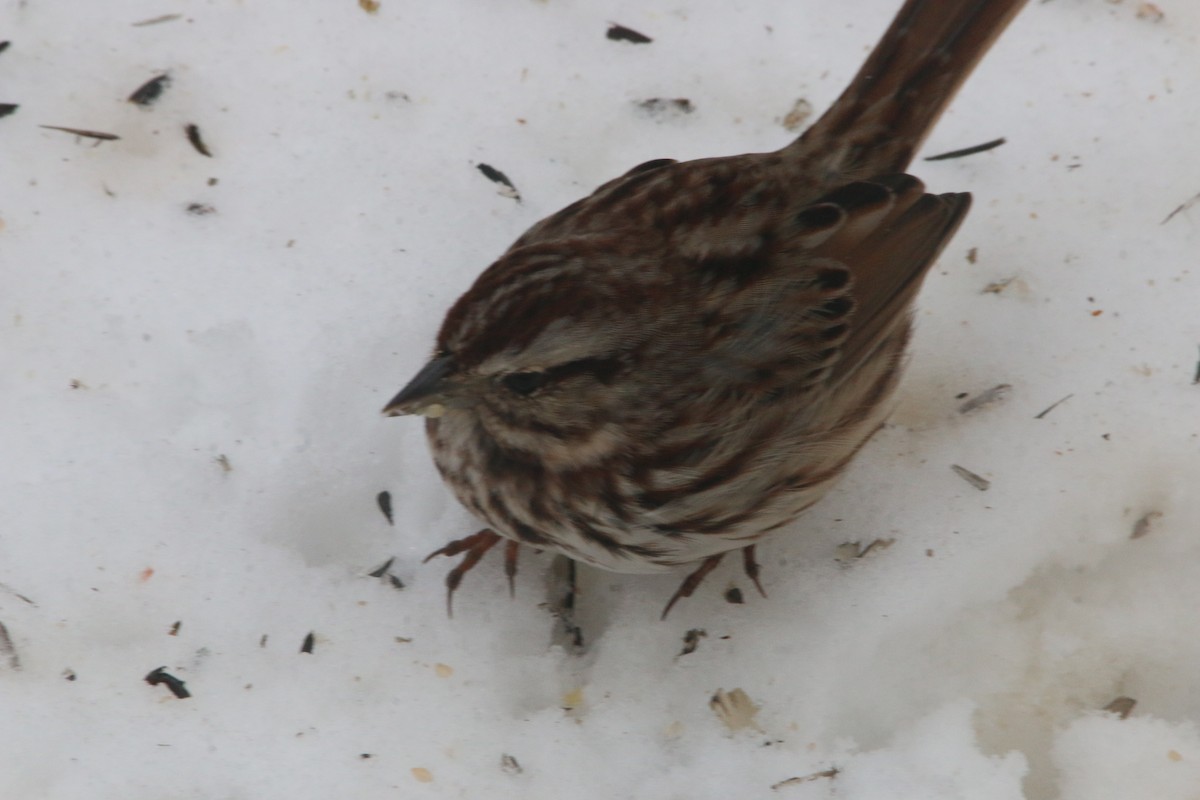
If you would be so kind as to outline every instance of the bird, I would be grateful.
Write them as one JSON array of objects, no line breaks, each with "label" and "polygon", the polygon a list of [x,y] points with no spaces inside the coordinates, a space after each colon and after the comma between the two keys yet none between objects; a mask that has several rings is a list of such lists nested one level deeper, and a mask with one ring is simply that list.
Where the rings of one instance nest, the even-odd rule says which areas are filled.
[{"label": "bird", "polygon": [[661,614],[692,593],[730,551],[741,550],[744,572],[764,596],[755,546],[767,536],[786,529],[825,495],[888,416],[904,366],[916,297],[925,276],[964,219],[972,202],[969,192],[929,193],[908,167],[952,97],[1027,0],[906,0],[850,84],[814,125],[776,151],[680,161],[661,158],[638,165],[526,230],[447,311],[430,359],[384,408],[385,416],[422,415],[436,468],[456,498],[487,526],[428,555],[463,557],[446,577],[447,610],[465,573],[502,540],[511,590],[520,545],[562,553],[571,559],[621,573],[648,573],[693,566]]}]

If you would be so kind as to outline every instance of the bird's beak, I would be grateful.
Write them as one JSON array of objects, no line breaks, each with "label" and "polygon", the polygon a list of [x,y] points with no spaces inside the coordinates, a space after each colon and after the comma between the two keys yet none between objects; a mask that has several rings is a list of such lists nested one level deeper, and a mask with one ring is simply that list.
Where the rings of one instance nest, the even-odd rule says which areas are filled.
[{"label": "bird's beak", "polygon": [[385,406],[382,413],[388,417],[416,414],[429,417],[439,417],[446,412],[445,395],[448,388],[448,379],[456,370],[456,365],[450,356],[439,356],[430,360],[412,380]]}]

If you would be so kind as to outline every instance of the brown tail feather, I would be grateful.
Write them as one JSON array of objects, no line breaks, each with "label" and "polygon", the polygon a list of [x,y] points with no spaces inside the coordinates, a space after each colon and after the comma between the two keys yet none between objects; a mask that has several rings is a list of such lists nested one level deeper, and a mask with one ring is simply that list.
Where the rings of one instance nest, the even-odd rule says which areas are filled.
[{"label": "brown tail feather", "polygon": [[905,170],[914,154],[966,78],[1027,0],[907,0],[859,72],[831,108],[786,151],[802,155],[823,151],[837,154],[827,169],[853,179]]}]

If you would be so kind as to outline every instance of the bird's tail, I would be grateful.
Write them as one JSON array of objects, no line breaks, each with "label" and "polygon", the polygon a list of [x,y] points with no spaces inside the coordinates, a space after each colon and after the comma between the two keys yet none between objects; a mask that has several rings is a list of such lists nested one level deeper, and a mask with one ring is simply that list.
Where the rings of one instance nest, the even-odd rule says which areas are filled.
[{"label": "bird's tail", "polygon": [[907,0],[852,82],[828,111],[785,151],[803,155],[816,152],[836,154],[829,168],[850,178],[905,171],[912,157],[964,81],[1027,0]]}]

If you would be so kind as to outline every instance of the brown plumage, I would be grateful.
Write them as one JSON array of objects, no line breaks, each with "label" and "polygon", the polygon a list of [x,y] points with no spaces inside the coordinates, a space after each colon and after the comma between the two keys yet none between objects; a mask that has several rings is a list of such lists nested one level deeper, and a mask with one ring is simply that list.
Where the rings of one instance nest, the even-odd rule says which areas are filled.
[{"label": "brown plumage", "polygon": [[[969,194],[927,194],[921,182],[903,171],[955,92],[1025,0],[908,0],[853,82],[824,116],[798,139],[776,152],[681,162],[665,159],[642,164],[532,227],[450,308],[430,363],[386,406],[387,415],[424,414],[436,465],[460,501],[490,527],[433,554],[466,555],[446,581],[452,594],[464,572],[503,537],[619,572],[649,572],[702,561],[666,607],[688,595],[727,550],[744,549],[746,571],[758,584],[752,546],[764,535],[788,524],[826,492],[888,414],[910,332],[912,303],[925,275],[968,211]],[[509,545],[507,563],[515,570],[516,549]]]}]

